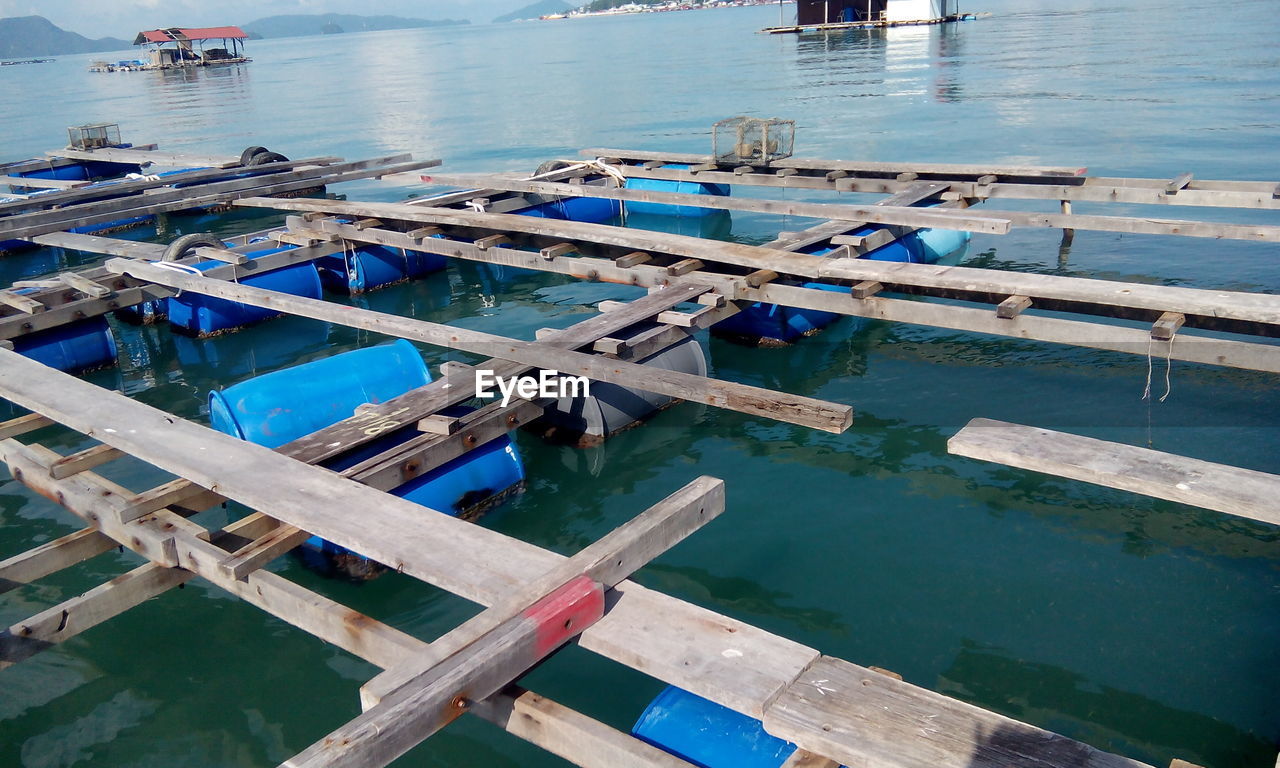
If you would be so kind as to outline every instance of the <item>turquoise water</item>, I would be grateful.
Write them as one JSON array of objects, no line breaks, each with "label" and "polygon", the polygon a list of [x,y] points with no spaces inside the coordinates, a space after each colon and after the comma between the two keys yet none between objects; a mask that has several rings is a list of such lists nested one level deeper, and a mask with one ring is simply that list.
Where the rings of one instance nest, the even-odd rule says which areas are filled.
[{"label": "turquoise water", "polygon": [[[560,552],[573,552],[703,472],[728,480],[727,514],[638,574],[640,581],[858,663],[894,669],[908,680],[1159,766],[1176,757],[1211,766],[1272,766],[1280,733],[1273,706],[1280,681],[1280,579],[1276,530],[1210,512],[949,456],[945,440],[974,416],[1069,430],[1271,472],[1280,471],[1273,376],[1175,363],[1166,402],[1142,402],[1145,358],[846,319],[787,350],[754,350],[708,340],[715,375],[853,405],[856,425],[839,437],[685,403],[591,451],[553,447],[519,434],[530,477],[528,491],[480,523]],[[194,73],[87,74],[88,56],[0,70],[4,158],[26,157],[61,144],[65,125],[118,120],[129,140],[227,153],[258,143],[289,154],[361,157],[405,151],[445,158],[447,171],[521,171],[589,145],[707,152],[711,122],[740,112],[797,119],[799,156],[857,159],[1088,165],[1092,174],[1276,180],[1280,163],[1280,25],[1268,0],[1228,3],[1195,17],[1166,3],[986,0],[992,17],[955,26],[802,37],[752,34],[778,18],[774,7],[256,42],[251,66]],[[358,713],[356,688],[376,670],[196,581],[0,674],[0,766],[273,765]],[[280,320],[224,338],[196,343],[157,328],[118,328],[123,365],[90,378],[186,417],[205,421],[205,392],[252,375],[379,340],[368,334],[302,320]],[[1274,245],[1080,232],[1065,254],[1049,229],[974,238],[965,264],[1176,285],[1274,291],[1280,282]],[[530,338],[537,327],[569,325],[626,290],[533,274],[499,284],[463,263],[436,277],[359,298],[362,306]],[[663,684],[573,648],[530,675],[527,685],[625,730]],[[319,579],[285,557],[272,568],[427,640],[449,629],[475,608],[401,577],[359,586]],[[554,766],[560,762],[484,723],[464,718],[404,758],[404,766]],[[0,481],[0,557],[73,530],[67,513],[8,480]],[[7,625],[123,572],[139,560],[115,552],[0,598],[0,624]],[[0,263],[0,283],[83,262],[82,255],[48,251]],[[269,225],[275,217],[240,213],[215,222],[172,216],[162,237],[213,227],[229,234]],[[809,222],[785,217],[735,215],[732,238],[756,243]],[[336,189],[355,199],[400,200],[412,189],[367,182]],[[105,474],[139,488],[159,477],[140,466],[118,461]],[[1127,212],[1265,222],[1264,215],[1131,208]],[[47,442],[66,452],[84,442],[52,430]],[[431,363],[460,355],[425,349]]]}]

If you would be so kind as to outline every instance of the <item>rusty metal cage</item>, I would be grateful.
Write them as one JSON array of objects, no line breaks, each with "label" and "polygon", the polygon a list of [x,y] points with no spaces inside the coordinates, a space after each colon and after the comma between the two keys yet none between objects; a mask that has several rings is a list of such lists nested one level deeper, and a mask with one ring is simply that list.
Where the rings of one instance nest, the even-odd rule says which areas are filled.
[{"label": "rusty metal cage", "polygon": [[72,149],[85,150],[91,150],[119,146],[121,142],[120,128],[118,124],[91,124],[68,128],[69,142],[68,147]]},{"label": "rusty metal cage", "polygon": [[716,122],[713,126],[713,152],[717,162],[756,163],[765,163],[791,156],[794,148],[795,121],[776,118],[767,119],[739,116]]}]

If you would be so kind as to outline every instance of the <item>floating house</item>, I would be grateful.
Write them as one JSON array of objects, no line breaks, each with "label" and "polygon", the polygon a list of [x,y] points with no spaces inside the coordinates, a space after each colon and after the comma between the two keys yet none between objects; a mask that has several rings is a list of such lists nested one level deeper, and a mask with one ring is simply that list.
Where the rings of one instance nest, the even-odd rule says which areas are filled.
[{"label": "floating house", "polygon": [[235,25],[209,28],[172,28],[141,31],[132,43],[143,48],[146,57],[116,62],[94,62],[90,71],[144,71],[241,63],[251,61],[244,54],[242,41],[248,39],[248,34]]},{"label": "floating house", "polygon": [[860,28],[939,23],[973,18],[973,14],[960,14],[958,0],[796,0],[796,21],[794,25],[768,28],[762,31],[768,33],[782,33],[829,29]]}]

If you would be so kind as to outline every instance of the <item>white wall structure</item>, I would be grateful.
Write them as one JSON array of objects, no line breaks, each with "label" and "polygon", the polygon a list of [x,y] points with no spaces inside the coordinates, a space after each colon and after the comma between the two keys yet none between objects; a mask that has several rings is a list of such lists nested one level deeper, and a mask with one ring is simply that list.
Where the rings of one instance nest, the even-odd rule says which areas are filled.
[{"label": "white wall structure", "polygon": [[934,8],[935,0],[889,0],[884,20],[892,22],[924,20],[938,18]]}]

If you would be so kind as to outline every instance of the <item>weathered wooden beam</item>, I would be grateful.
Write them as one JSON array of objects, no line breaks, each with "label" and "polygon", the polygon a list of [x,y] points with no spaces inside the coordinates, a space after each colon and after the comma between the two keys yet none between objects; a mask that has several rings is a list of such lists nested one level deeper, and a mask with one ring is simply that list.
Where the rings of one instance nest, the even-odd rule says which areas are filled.
[{"label": "weathered wooden beam", "polygon": [[238,581],[245,581],[248,574],[261,568],[276,558],[289,552],[310,538],[310,533],[290,525],[279,525],[272,530],[232,553],[218,564],[225,574]]},{"label": "weathered wooden beam", "polygon": [[74,272],[65,272],[58,275],[58,279],[70,287],[92,298],[103,298],[113,294],[111,289],[99,283]]},{"label": "weathered wooden beam", "polygon": [[[285,764],[290,765],[361,766],[386,764],[466,710],[472,702],[486,698],[602,616],[604,607],[603,592],[720,514],[724,508],[724,484],[716,479],[702,476],[435,642],[421,658],[404,667],[390,669],[362,688],[362,702],[377,701],[366,712]],[[387,686],[376,698],[365,698],[380,685]]]},{"label": "weathered wooden beam", "polygon": [[1009,297],[1000,303],[996,309],[996,317],[1003,319],[1011,319],[1017,316],[1030,307],[1033,303],[1031,299],[1025,296],[1014,295]]},{"label": "weathered wooden beam", "polygon": [[235,265],[241,265],[246,263],[250,260],[247,255],[225,248],[200,247],[195,249],[194,255],[201,258],[212,260]]},{"label": "weathered wooden beam", "polygon": [[435,175],[433,179],[442,183],[457,181],[474,181],[481,184],[523,192],[568,197],[588,197],[717,209],[758,212],[815,218],[867,221],[890,224],[939,227],[996,234],[1006,234],[1009,226],[994,217],[926,208],[912,208],[908,210],[898,206],[865,206],[824,203],[809,203],[664,192],[588,185],[577,186],[560,183],[530,181],[501,176],[455,177]]},{"label": "weathered wooden beam", "polygon": [[1072,434],[985,419],[974,419],[947,442],[949,453],[1073,479],[1209,509],[1280,526],[1280,476]]},{"label": "weathered wooden beam", "polygon": [[532,692],[511,686],[502,692],[474,704],[470,712],[576,765],[591,768],[694,768],[693,765],[639,739],[611,728],[578,712]]},{"label": "weathered wooden beam", "polygon": [[1165,188],[1165,193],[1169,195],[1177,194],[1181,190],[1185,188],[1193,180],[1193,174],[1189,172],[1185,172],[1175,177],[1169,182]]},{"label": "weathered wooden beam", "polygon": [[1173,338],[1176,333],[1184,324],[1186,320],[1185,315],[1175,312],[1164,312],[1152,326],[1151,335],[1152,339],[1160,341],[1167,341]]},{"label": "weathered wooden beam", "polygon": [[583,375],[591,379],[623,384],[674,397],[835,432],[843,432],[852,422],[851,408],[821,401],[698,376],[653,369],[621,361],[606,361],[595,356],[490,334],[293,296],[243,285],[182,274],[150,265],[113,259],[107,266],[120,272],[181,290],[217,296],[252,305],[271,307],[294,314],[493,356],[532,366],[553,368],[569,375]]},{"label": "weathered wooden beam", "polygon": [[1099,750],[1053,733],[950,698],[945,706],[939,706],[932,696],[920,696],[918,688],[845,661],[823,656],[810,666],[767,707],[762,721],[767,733],[787,740],[806,739],[805,748],[850,766],[887,764],[929,766],[936,768],[1002,768],[1033,765],[1086,766],[1093,768],[1147,768],[1146,764]]},{"label": "weathered wooden beam", "polygon": [[183,478],[178,478],[127,498],[119,510],[120,522],[126,523],[165,508],[174,506],[191,505],[195,508],[202,509],[221,503],[222,497]]},{"label": "weathered wooden beam", "polygon": [[191,572],[152,563],[148,563],[91,590],[45,610],[0,632],[0,669],[6,668],[109,619],[193,577]]},{"label": "weathered wooden beam", "polygon": [[114,548],[116,543],[93,528],[86,528],[51,541],[0,562],[0,593],[25,585]]},{"label": "weathered wooden beam", "polygon": [[42,415],[35,413],[31,413],[0,423],[0,439],[6,439],[15,437],[50,426],[56,422]]},{"label": "weathered wooden beam", "polygon": [[380,704],[384,698],[417,682],[434,667],[450,655],[461,651],[480,637],[521,614],[537,601],[580,576],[609,589],[722,513],[725,507],[724,482],[718,479],[703,475],[524,586],[437,640],[428,652],[406,664],[384,672],[361,687],[362,705],[367,709]]},{"label": "weathered wooden beam", "polygon": [[[1004,176],[1027,176],[1072,177],[1082,175],[1085,169],[1077,167],[1045,166],[1013,166],[970,164],[908,163],[865,161],[838,161],[790,157],[770,162],[771,167],[787,167],[810,170],[844,170],[851,173],[877,173],[896,174],[906,172],[914,172],[921,175],[939,175],[979,176],[990,172]],[[580,151],[581,156],[588,157],[612,156],[630,161],[650,160],[664,164],[683,164],[707,162],[709,155],[687,154],[649,151],[595,148],[587,148]]]},{"label": "weathered wooden beam", "polygon": [[59,455],[39,445],[24,446],[12,440],[0,441],[0,456],[20,480],[37,492],[58,500],[71,512],[97,526],[107,536],[159,565],[177,566],[198,575],[250,603],[330,643],[382,667],[391,666],[419,647],[420,641],[262,569],[251,573],[243,583],[225,574],[219,566],[228,552],[199,538],[205,529],[165,509],[129,523],[117,522],[130,491],[87,471],[59,481],[48,477],[47,468]]},{"label": "weathered wooden beam", "polygon": [[23,295],[14,292],[10,290],[0,290],[0,303],[12,307],[25,314],[35,314],[45,310],[45,306],[41,303]]},{"label": "weathered wooden beam", "polygon": [[106,444],[100,444],[61,458],[50,466],[50,476],[55,479],[60,479],[90,469],[119,458],[125,455],[120,451]]}]

